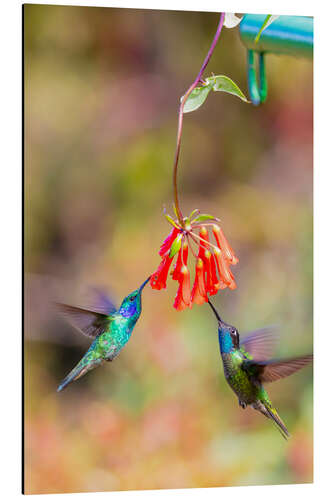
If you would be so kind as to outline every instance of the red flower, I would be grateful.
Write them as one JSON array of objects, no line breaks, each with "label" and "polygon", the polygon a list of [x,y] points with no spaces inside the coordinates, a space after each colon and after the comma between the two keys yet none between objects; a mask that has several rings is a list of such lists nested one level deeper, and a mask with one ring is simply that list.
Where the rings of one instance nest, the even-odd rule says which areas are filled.
[{"label": "red flower", "polygon": [[[208,295],[213,295],[225,288],[235,289],[236,285],[234,277],[229,267],[238,263],[238,259],[219,225],[207,221],[211,220],[218,221],[214,217],[207,215],[199,215],[196,209],[189,218],[185,218],[181,221],[175,221],[166,216],[169,221],[175,226],[161,245],[159,253],[163,258],[157,270],[151,277],[151,288],[160,289],[165,288],[168,274],[174,255],[179,254],[171,272],[172,279],[178,281],[179,285],[174,305],[178,311],[192,306],[192,303],[201,304],[208,301]],[[196,260],[196,272],[192,292],[190,288],[190,274],[187,264],[189,247]],[[217,244],[211,243],[209,235],[209,227],[211,227]],[[197,254],[193,249],[192,243],[198,246]]]}]

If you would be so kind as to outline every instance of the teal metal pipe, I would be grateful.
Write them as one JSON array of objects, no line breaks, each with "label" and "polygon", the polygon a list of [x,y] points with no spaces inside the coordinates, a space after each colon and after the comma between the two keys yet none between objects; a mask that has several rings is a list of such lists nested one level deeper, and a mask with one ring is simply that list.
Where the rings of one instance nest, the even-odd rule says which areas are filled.
[{"label": "teal metal pipe", "polygon": [[[239,28],[241,40],[247,48],[248,84],[249,92],[252,103],[256,106],[266,101],[267,95],[267,85],[265,65],[265,57],[266,53],[284,54],[299,57],[313,58],[313,18],[300,16],[281,16],[278,18],[263,31],[258,42],[256,44],[255,39],[265,21],[266,15],[256,15],[248,14],[243,17]],[[256,53],[258,54],[259,77],[257,80],[256,63],[255,58]]]},{"label": "teal metal pipe", "polygon": [[255,44],[255,38],[259,31],[267,15],[258,15],[246,14],[243,18],[239,26],[240,37],[242,41],[247,48],[259,52],[285,54],[295,56],[313,58],[313,18],[301,16],[280,16],[262,32],[259,42]]},{"label": "teal metal pipe", "polygon": [[248,83],[248,87],[251,100],[254,105],[259,105],[261,101],[260,95],[260,91],[258,87],[256,72],[255,59],[255,54],[253,50],[249,50],[247,51]]},{"label": "teal metal pipe", "polygon": [[259,55],[259,86],[260,102],[262,103],[266,101],[268,88],[266,76],[266,71],[264,58],[264,54],[262,51]]}]

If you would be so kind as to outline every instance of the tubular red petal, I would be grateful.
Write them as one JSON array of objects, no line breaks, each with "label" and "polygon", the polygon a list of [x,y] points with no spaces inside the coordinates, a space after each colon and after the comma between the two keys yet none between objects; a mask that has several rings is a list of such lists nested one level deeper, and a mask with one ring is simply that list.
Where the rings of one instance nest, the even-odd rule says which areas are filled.
[{"label": "tubular red petal", "polygon": [[188,255],[188,245],[186,241],[185,240],[181,249],[178,254],[177,260],[172,271],[172,279],[175,280],[179,281],[180,277],[180,272],[183,264],[187,265]]},{"label": "tubular red petal", "polygon": [[211,267],[210,262],[211,253],[209,250],[205,250],[204,257],[203,257],[205,272],[206,270],[206,276],[205,287],[207,292],[210,293],[210,289],[211,291],[213,287],[213,280]]},{"label": "tubular red petal", "polygon": [[179,282],[179,286],[176,297],[174,303],[174,307],[179,311],[184,309],[187,307],[191,307],[191,302],[190,279],[190,274],[188,269],[185,265],[181,267]]},{"label": "tubular red petal", "polygon": [[221,279],[218,284],[215,285],[216,290],[219,291],[217,290],[222,290],[226,288],[227,286]]},{"label": "tubular red petal", "polygon": [[228,267],[227,261],[224,258],[220,249],[214,249],[214,254],[216,261],[218,271],[221,279],[225,284],[229,286],[232,282],[233,278]]},{"label": "tubular red petal", "polygon": [[205,249],[209,248],[209,236],[207,228],[204,226],[203,226],[200,228],[199,235],[204,241],[205,239],[207,243],[203,242],[202,243]]},{"label": "tubular red petal", "polygon": [[180,230],[179,229],[174,227],[166,238],[163,242],[161,246],[159,251],[159,255],[162,256],[169,250],[170,250],[172,244],[175,239],[180,232]]},{"label": "tubular red petal", "polygon": [[204,268],[203,261],[200,259],[198,259],[197,266],[196,266],[198,282],[198,289],[200,293],[205,299],[207,302],[208,300],[205,287],[204,274]]},{"label": "tubular red petal", "polygon": [[181,270],[181,273],[183,277],[182,287],[182,291],[184,303],[188,306],[191,306],[191,299],[190,278],[190,274],[188,269],[186,265],[184,265]]},{"label": "tubular red petal", "polygon": [[188,244],[185,240],[183,245],[182,252],[182,256],[183,260],[182,261],[185,266],[187,265],[188,255]]},{"label": "tubular red petal", "polygon": [[172,275],[172,279],[178,281],[180,278],[180,272],[182,265],[182,249],[178,254],[177,260],[171,273]]},{"label": "tubular red petal", "polygon": [[237,285],[235,281],[232,281],[229,286],[230,290],[231,288],[232,290],[237,288]]},{"label": "tubular red petal", "polygon": [[[199,305],[201,305],[208,301],[208,297],[206,300],[205,296],[202,296],[199,292],[197,287],[194,287],[192,291],[191,299],[192,303]],[[206,296],[207,298],[207,295]]]},{"label": "tubular red petal", "polygon": [[206,227],[203,224],[200,228],[199,233],[200,236],[207,241],[209,241],[208,231]]},{"label": "tubular red petal", "polygon": [[165,256],[162,260],[156,272],[151,276],[150,283],[152,288],[154,289],[158,289],[159,290],[163,288],[166,288],[166,282],[168,274],[169,269],[173,259],[168,257],[169,256]]},{"label": "tubular red petal", "polygon": [[205,248],[204,247],[201,241],[199,244],[199,249],[197,257],[203,259],[204,259]]},{"label": "tubular red petal", "polygon": [[228,242],[222,230],[219,226],[215,225],[214,224],[212,229],[218,246],[227,260],[233,265],[237,264],[239,261],[235,254],[234,250],[232,248]]},{"label": "tubular red petal", "polygon": [[234,276],[230,269],[229,268],[229,273],[231,277],[231,283],[227,286],[231,289],[236,289],[237,287]]},{"label": "tubular red petal", "polygon": [[174,307],[177,311],[181,311],[185,309],[187,307],[182,298],[181,289],[180,289],[181,287],[179,286],[177,294],[173,305]]},{"label": "tubular red petal", "polygon": [[199,248],[198,257],[202,259],[204,258],[204,254],[206,249],[210,247],[209,246],[205,241],[209,242],[209,237],[207,229],[204,226],[200,228],[199,235],[202,238],[199,243]]},{"label": "tubular red petal", "polygon": [[202,259],[198,258],[196,266],[196,274],[194,283],[191,296],[191,302],[200,305],[208,301],[208,299],[205,287],[204,274],[204,265]]},{"label": "tubular red petal", "polygon": [[216,265],[214,256],[211,252],[210,255],[209,259],[210,275],[210,287],[208,291],[209,294],[212,295],[216,294],[220,288],[219,287],[220,280],[217,276],[216,269]]}]

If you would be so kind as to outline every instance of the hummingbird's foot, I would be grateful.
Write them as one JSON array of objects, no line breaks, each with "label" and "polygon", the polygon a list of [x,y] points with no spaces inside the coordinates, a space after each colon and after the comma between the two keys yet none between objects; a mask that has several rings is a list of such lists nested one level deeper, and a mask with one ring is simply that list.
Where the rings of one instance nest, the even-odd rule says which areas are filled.
[{"label": "hummingbird's foot", "polygon": [[247,407],[246,403],[240,400],[239,401],[239,405],[244,409],[246,409],[246,405]]}]

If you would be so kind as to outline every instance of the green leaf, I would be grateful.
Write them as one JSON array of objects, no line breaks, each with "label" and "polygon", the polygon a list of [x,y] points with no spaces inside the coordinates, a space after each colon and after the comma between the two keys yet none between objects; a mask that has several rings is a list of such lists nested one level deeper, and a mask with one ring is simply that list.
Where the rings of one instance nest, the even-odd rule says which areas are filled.
[{"label": "green leaf", "polygon": [[200,107],[205,101],[209,93],[212,88],[212,85],[207,85],[200,87],[196,87],[191,93],[187,99],[185,103],[183,112],[186,113],[194,111]]},{"label": "green leaf", "polygon": [[259,40],[263,31],[279,17],[280,16],[274,15],[267,15],[255,39],[255,42],[256,44]]},{"label": "green leaf", "polygon": [[179,225],[167,214],[164,214],[165,217],[171,225],[172,224],[175,228],[179,229]]},{"label": "green leaf", "polygon": [[201,214],[192,221],[193,223],[196,222],[203,222],[208,220],[212,220],[216,221],[219,220],[215,217],[211,215],[207,214]]},{"label": "green leaf", "polygon": [[188,219],[191,220],[192,218],[196,213],[200,213],[200,210],[198,209],[194,209],[189,216]]},{"label": "green leaf", "polygon": [[182,238],[183,234],[181,232],[175,239],[172,244],[169,254],[169,258],[172,258],[177,254],[181,247]]},{"label": "green leaf", "polygon": [[249,102],[243,93],[237,85],[229,77],[222,75],[214,76],[206,78],[206,82],[213,85],[213,91],[220,91],[229,93],[238,97],[245,102]]}]

